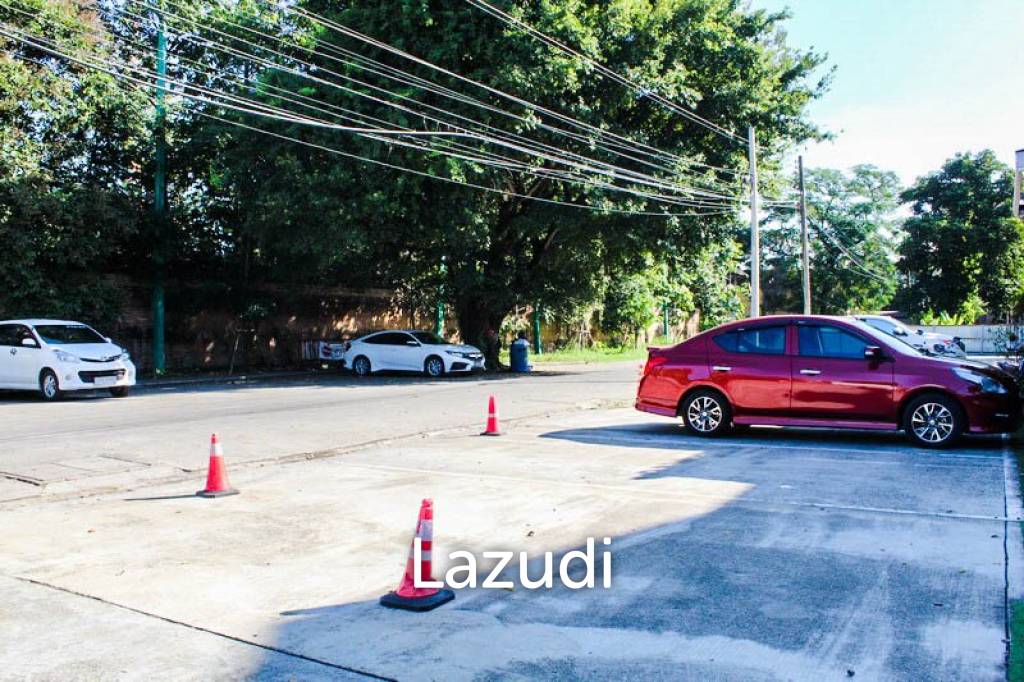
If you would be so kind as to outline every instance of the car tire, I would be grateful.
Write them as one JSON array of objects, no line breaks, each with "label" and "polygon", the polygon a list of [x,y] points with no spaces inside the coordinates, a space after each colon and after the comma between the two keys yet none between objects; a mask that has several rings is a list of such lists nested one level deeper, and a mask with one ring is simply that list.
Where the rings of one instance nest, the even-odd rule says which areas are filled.
[{"label": "car tire", "polygon": [[966,420],[959,404],[953,398],[937,393],[928,393],[915,398],[908,403],[904,411],[903,420],[903,427],[909,439],[916,445],[931,448],[940,448],[947,447],[956,441],[965,430]]},{"label": "car tire", "polygon": [[731,407],[723,395],[716,391],[708,389],[700,389],[690,394],[684,401],[680,415],[686,428],[691,434],[703,437],[712,437],[721,435],[727,432],[731,427],[732,413]]},{"label": "car tire", "polygon": [[353,371],[357,376],[364,377],[369,376],[373,370],[369,359],[361,355],[354,359],[352,366]]},{"label": "car tire", "polygon": [[130,392],[130,387],[125,386],[108,389],[111,397],[116,398],[123,398],[128,396]]},{"label": "car tire", "polygon": [[49,402],[55,402],[59,400],[63,397],[63,393],[59,387],[59,382],[56,374],[51,369],[45,369],[40,373],[39,384],[39,391],[43,400]]},{"label": "car tire", "polygon": [[445,368],[443,359],[436,355],[432,355],[425,360],[424,367],[424,374],[432,378],[441,378],[445,373]]}]

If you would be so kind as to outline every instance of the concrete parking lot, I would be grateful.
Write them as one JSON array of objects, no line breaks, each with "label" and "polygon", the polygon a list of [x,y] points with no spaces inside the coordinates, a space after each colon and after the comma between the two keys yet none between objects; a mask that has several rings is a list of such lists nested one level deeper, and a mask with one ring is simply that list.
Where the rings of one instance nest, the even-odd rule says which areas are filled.
[{"label": "concrete parking lot", "polygon": [[[56,407],[12,400],[0,409],[39,421],[5,427],[1,470],[34,465],[26,450],[38,443],[42,465],[64,467],[77,458],[112,456],[140,463],[137,468],[36,483],[7,479],[31,491],[2,503],[0,679],[366,679],[756,679],[999,680],[1005,676],[1007,600],[1021,596],[1020,501],[1014,453],[1003,439],[973,439],[948,452],[921,451],[894,435],[753,430],[715,441],[691,438],[677,424],[636,413],[623,404],[632,396],[635,365],[564,370],[516,380],[414,383],[406,380],[176,392],[102,403],[100,428],[91,430],[88,414],[97,401],[67,403],[67,420],[37,416]],[[376,599],[399,582],[420,499],[435,500],[435,553],[505,549],[528,552],[534,570],[538,555],[581,548],[588,538],[612,537],[611,589],[460,589],[454,602],[424,615],[382,609]],[[191,495],[202,482],[203,443],[212,427],[224,432],[236,497],[205,501]],[[484,397],[498,394],[506,435],[481,439]]]}]

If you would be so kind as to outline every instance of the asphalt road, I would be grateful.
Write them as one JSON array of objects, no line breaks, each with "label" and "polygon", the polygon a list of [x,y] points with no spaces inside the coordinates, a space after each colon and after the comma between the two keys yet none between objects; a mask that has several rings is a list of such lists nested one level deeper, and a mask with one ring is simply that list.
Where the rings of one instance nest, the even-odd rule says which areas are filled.
[{"label": "asphalt road", "polygon": [[609,404],[627,404],[634,398],[638,369],[636,362],[582,366],[551,367],[528,375],[482,375],[435,380],[397,375],[359,379],[348,374],[325,375],[295,380],[278,380],[239,386],[210,385],[141,389],[124,399],[111,399],[103,393],[77,394],[57,404],[46,404],[30,394],[8,392],[0,394],[0,500],[48,491],[77,492],[163,478],[205,468],[211,433],[218,432],[228,461],[235,464],[332,453],[379,441],[460,428],[484,428],[489,395],[495,395],[502,419],[513,419]]}]

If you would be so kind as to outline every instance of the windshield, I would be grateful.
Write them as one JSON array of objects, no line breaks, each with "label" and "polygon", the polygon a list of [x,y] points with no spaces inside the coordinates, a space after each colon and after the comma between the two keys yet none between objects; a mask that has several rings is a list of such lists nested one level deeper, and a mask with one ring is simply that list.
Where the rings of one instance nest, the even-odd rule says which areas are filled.
[{"label": "windshield", "polygon": [[447,344],[447,341],[430,332],[417,331],[419,332],[412,332],[412,335],[416,340],[425,345],[443,345]]},{"label": "windshield", "polygon": [[83,325],[41,325],[34,328],[45,344],[87,344],[106,343],[106,340],[93,330]]}]

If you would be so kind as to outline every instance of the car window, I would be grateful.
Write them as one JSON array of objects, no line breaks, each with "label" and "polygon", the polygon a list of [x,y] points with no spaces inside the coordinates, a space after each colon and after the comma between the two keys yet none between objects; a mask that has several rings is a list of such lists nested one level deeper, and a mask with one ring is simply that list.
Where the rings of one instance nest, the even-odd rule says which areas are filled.
[{"label": "car window", "polygon": [[105,339],[97,333],[85,325],[36,325],[36,331],[46,344],[87,344],[106,343]]},{"label": "car window", "polygon": [[17,331],[19,327],[16,325],[0,325],[0,346],[15,346],[20,345],[20,337]]},{"label": "car window", "polygon": [[378,334],[365,340],[366,343],[381,345],[406,345],[408,341],[412,340],[411,336],[405,333],[397,332],[391,332]]},{"label": "car window", "polygon": [[867,318],[862,321],[886,333],[891,334],[895,331],[896,325],[886,320],[874,318]]},{"label": "car window", "polygon": [[765,326],[725,333],[714,338],[714,342],[721,348],[727,352],[738,353],[781,355],[785,353],[786,328],[782,326]]},{"label": "car window", "polygon": [[806,357],[839,358],[852,359],[864,359],[865,350],[870,344],[857,335],[840,328],[832,326],[801,326],[798,333],[799,343],[799,355]]},{"label": "car window", "polygon": [[447,343],[446,341],[435,334],[430,332],[420,331],[412,332],[412,336],[421,343],[427,345],[443,345]]}]

